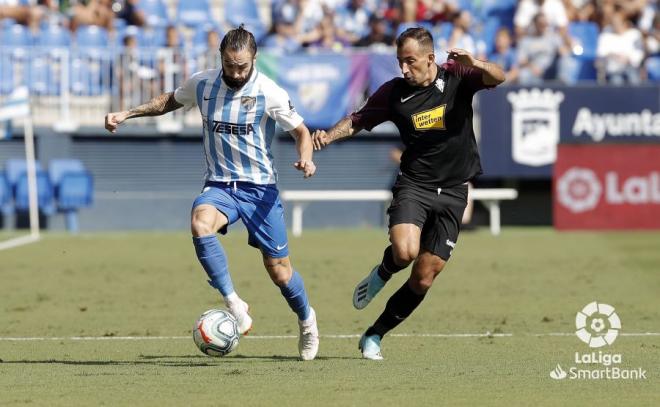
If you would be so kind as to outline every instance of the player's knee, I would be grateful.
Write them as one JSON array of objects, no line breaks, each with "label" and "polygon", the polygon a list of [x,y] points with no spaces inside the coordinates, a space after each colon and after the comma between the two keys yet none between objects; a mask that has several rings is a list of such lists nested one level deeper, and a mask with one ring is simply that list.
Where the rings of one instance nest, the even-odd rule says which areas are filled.
[{"label": "player's knee", "polygon": [[418,254],[419,250],[415,248],[410,245],[393,245],[393,251],[392,251],[395,263],[400,266],[406,266],[416,259]]},{"label": "player's knee", "polygon": [[425,277],[418,278],[412,277],[409,282],[411,289],[416,293],[420,295],[424,294],[430,289],[432,285],[434,280],[433,276],[423,276]]},{"label": "player's knee", "polygon": [[268,259],[265,263],[266,270],[267,270],[270,277],[274,284],[280,287],[287,285],[291,278],[292,274],[292,270],[289,263],[281,259]]},{"label": "player's knee", "polygon": [[197,237],[210,235],[215,233],[212,223],[204,219],[198,217],[194,217],[191,221],[191,232],[193,236]]}]

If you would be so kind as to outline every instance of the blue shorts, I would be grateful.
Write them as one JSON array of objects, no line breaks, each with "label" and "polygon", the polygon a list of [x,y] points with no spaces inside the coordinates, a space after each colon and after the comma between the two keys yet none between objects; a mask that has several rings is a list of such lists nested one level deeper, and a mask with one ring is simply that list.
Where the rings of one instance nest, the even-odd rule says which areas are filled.
[{"label": "blue shorts", "polygon": [[[212,205],[226,216],[230,226],[240,218],[247,229],[249,235],[248,244],[261,250],[264,255],[274,258],[286,257],[289,253],[283,207],[279,198],[279,192],[274,184],[260,185],[248,182],[213,182],[209,181],[205,185],[202,192],[194,201],[193,208],[203,204]],[[221,233],[227,233],[225,228]]]}]

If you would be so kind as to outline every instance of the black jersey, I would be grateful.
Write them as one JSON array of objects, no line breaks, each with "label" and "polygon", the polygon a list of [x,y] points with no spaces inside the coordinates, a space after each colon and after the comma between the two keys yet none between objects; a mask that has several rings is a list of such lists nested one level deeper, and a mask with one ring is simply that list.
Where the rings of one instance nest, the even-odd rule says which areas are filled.
[{"label": "black jersey", "polygon": [[386,121],[392,121],[399,130],[405,149],[401,158],[401,172],[412,181],[434,187],[449,187],[463,183],[482,173],[479,155],[473,129],[473,118],[472,101],[475,91],[488,87],[483,83],[481,70],[456,63],[452,59],[438,67],[436,79],[427,87],[415,87],[410,85],[402,78],[396,78],[384,84],[370,97],[365,106],[351,115],[352,125],[370,130],[377,125]]}]

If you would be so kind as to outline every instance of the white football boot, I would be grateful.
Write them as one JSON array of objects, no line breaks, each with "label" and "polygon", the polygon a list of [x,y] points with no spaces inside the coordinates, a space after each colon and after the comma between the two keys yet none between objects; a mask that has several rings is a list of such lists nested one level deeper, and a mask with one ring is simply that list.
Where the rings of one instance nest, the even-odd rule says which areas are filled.
[{"label": "white football boot", "polygon": [[317,355],[319,347],[319,334],[316,317],[314,309],[310,306],[309,316],[305,321],[298,320],[300,331],[299,342],[298,346],[301,359],[306,361],[309,360],[313,360]]},{"label": "white football boot", "polygon": [[375,360],[383,360],[383,357],[381,353],[380,337],[377,335],[366,336],[366,334],[363,334],[359,342],[359,349],[361,352],[364,359]]},{"label": "white football boot", "polygon": [[386,283],[378,274],[379,264],[372,269],[372,270],[367,277],[358,284],[354,290],[353,299],[353,304],[355,308],[359,310],[365,308],[384,286]]},{"label": "white football boot", "polygon": [[224,301],[231,314],[236,318],[239,331],[242,335],[247,335],[252,328],[252,319],[249,313],[249,306],[246,302],[239,298],[236,298],[230,301]]}]

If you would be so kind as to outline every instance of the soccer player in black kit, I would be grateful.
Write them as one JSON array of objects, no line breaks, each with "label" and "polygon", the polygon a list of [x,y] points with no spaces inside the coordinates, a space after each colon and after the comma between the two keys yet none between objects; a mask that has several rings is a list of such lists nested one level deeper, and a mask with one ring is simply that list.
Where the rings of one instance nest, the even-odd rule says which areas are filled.
[{"label": "soccer player in black kit", "polygon": [[504,81],[504,71],[495,64],[475,59],[470,53],[461,49],[449,50],[446,63],[436,65],[431,33],[422,28],[409,28],[397,38],[397,57],[403,78],[394,78],[380,87],[360,110],[339,121],[328,131],[316,130],[312,136],[315,150],[320,150],[335,141],[351,136],[363,129],[370,130],[377,125],[388,120],[393,122],[399,130],[405,149],[401,158],[400,172],[393,187],[393,200],[388,210],[390,246],[385,249],[383,259],[355,289],[353,299],[354,308],[362,309],[369,303],[391,277],[414,261],[410,277],[388,300],[384,311],[360,338],[359,347],[365,359],[381,360],[381,341],[384,335],[405,320],[421,302],[437,276],[445,266],[457,241],[463,212],[467,203],[468,181],[482,172],[473,127],[472,99],[476,91],[497,86]]}]

